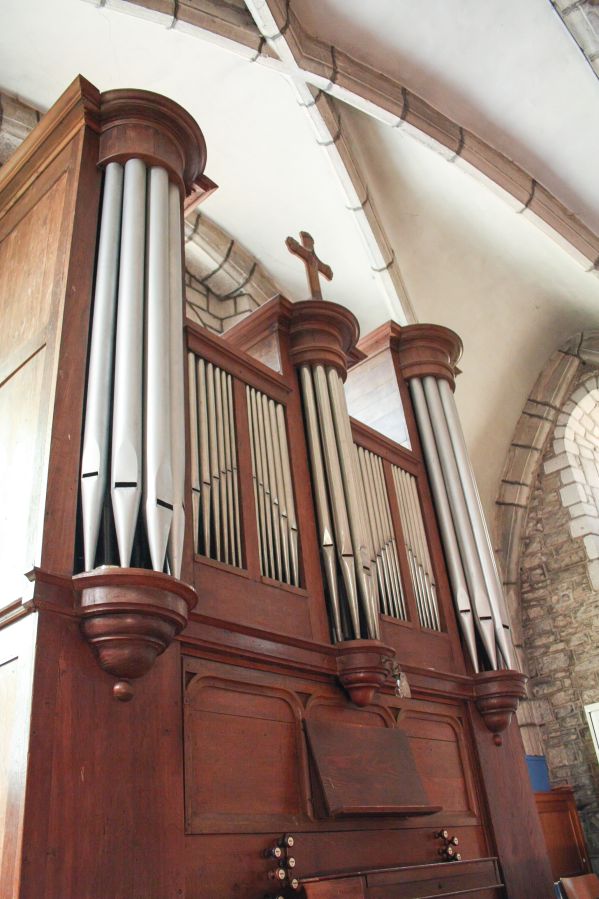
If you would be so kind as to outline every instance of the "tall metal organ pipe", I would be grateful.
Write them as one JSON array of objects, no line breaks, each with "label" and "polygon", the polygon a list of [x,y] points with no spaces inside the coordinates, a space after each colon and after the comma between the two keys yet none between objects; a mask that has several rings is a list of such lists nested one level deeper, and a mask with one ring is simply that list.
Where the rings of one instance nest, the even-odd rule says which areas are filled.
[{"label": "tall metal organ pipe", "polygon": [[81,494],[85,568],[90,571],[94,566],[101,519],[110,466],[108,458],[109,446],[110,415],[114,346],[123,185],[123,165],[111,162],[106,168],[95,288],[87,390],[87,402],[81,466]]},{"label": "tall metal organ pipe", "polygon": [[449,504],[440,461],[421,381],[415,376],[409,383],[420,435],[440,528],[454,601],[458,612],[458,618],[475,672],[480,670],[476,642],[474,618]]},{"label": "tall metal organ pipe", "polygon": [[[129,568],[140,533],[140,505],[143,494],[143,522],[153,569],[165,571],[168,547],[168,572],[179,578],[181,571],[185,522],[184,501],[185,454],[183,312],[182,275],[182,210],[179,188],[169,181],[167,170],[132,157],[124,165],[109,163],[105,172],[91,335],[81,474],[82,526],[85,570],[116,560],[97,551],[99,534],[111,528],[104,514],[109,487],[120,565]],[[136,565],[144,556],[143,539],[136,550]]]},{"label": "tall metal organ pipe", "polygon": [[129,567],[142,492],[143,467],[142,462],[143,356],[140,349],[143,345],[145,245],[146,239],[146,166],[140,159],[129,159],[125,165],[115,356],[112,430],[111,495],[121,567]]},{"label": "tall metal organ pipe", "polygon": [[171,454],[173,501],[173,514],[168,546],[169,571],[173,575],[179,579],[181,572],[185,524],[184,492],[185,488],[185,413],[184,380],[183,313],[183,293],[181,199],[177,186],[171,183],[169,187],[169,245],[170,267],[169,271],[170,317],[170,368]]},{"label": "tall metal organ pipe", "polygon": [[319,524],[321,547],[331,607],[334,638],[338,640],[342,630],[342,619],[351,630],[342,635],[344,639],[362,638],[363,621],[368,639],[379,639],[378,607],[372,580],[371,563],[372,549],[369,545],[369,527],[364,517],[365,512],[361,477],[357,452],[354,446],[341,378],[334,367],[301,365],[300,372]]},{"label": "tall metal organ pipe", "polygon": [[452,390],[446,380],[441,380],[438,386],[463,490],[493,612],[497,641],[505,663],[509,667],[515,667],[509,622],[501,583],[494,556],[474,475],[468,453]]},{"label": "tall metal organ pipe", "polygon": [[471,620],[472,614],[491,667],[497,669],[502,663],[507,667],[514,667],[514,657],[505,604],[497,571],[451,387],[445,379],[428,375],[423,378],[411,377],[410,387],[441,528],[452,586],[461,624],[474,666],[478,670],[476,645]]}]

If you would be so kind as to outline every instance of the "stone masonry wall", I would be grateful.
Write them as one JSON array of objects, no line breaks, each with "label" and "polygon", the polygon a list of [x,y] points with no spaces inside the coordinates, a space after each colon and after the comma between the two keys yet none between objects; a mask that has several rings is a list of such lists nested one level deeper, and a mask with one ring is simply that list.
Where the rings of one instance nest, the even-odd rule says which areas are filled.
[{"label": "stone masonry wall", "polygon": [[[595,869],[599,862],[599,768],[583,709],[585,704],[599,701],[599,591],[594,590],[589,578],[588,557],[583,535],[572,537],[572,513],[563,505],[564,487],[571,475],[555,465],[555,441],[550,437],[533,487],[524,534],[521,559],[521,591],[523,634],[532,694],[537,700],[537,713],[552,786],[572,783]],[[589,367],[584,364],[573,386],[573,394],[589,376]]]}]

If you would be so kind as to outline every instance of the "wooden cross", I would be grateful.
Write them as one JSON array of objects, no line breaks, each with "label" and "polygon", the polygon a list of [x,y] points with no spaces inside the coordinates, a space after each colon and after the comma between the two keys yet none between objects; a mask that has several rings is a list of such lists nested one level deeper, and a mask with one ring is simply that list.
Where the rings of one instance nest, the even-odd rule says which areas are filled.
[{"label": "wooden cross", "polygon": [[323,300],[320,286],[319,273],[323,275],[329,282],[333,277],[333,273],[331,268],[320,260],[314,251],[314,240],[308,232],[300,231],[301,244],[291,237],[286,238],[286,245],[290,252],[302,259],[305,265],[307,274],[309,287],[311,294],[311,299]]}]

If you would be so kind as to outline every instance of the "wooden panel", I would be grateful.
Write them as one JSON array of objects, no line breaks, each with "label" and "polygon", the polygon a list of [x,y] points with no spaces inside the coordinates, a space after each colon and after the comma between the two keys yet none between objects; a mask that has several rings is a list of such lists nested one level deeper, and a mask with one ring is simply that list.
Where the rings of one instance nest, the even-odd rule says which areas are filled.
[{"label": "wooden panel", "polygon": [[38,642],[31,727],[35,737],[30,747],[26,808],[21,899],[72,897],[78,899],[180,899],[184,894],[183,851],[184,847],[182,743],[179,645],[174,643],[155,663],[151,671],[135,683],[135,697],[131,703],[115,702],[111,691],[115,680],[101,670],[80,633],[78,620],[43,611],[39,613]]},{"label": "wooden panel", "polygon": [[48,409],[41,406],[46,351],[42,348],[0,387],[0,569],[2,573],[2,593],[0,597],[0,607],[22,595],[26,585],[24,574],[32,568],[35,559],[40,525],[39,505],[42,486],[41,458],[43,447],[40,442],[48,416]]},{"label": "wooden panel", "polygon": [[35,636],[36,616],[30,615],[0,632],[0,896],[18,896],[23,819],[31,692],[31,676]]},{"label": "wooden panel", "polygon": [[572,876],[590,871],[590,867],[584,835],[574,800],[572,788],[566,787],[547,792],[535,793],[535,800],[548,851],[553,876],[555,880],[567,875]]},{"label": "wooden panel", "polygon": [[502,895],[496,889],[502,886],[496,859],[480,859],[471,861],[450,863],[386,872],[376,872],[368,874],[366,878],[368,886],[367,895],[368,899],[431,899],[438,896],[450,897],[464,895],[476,895],[480,899]]},{"label": "wooden panel", "polygon": [[305,886],[306,899],[363,899],[366,897],[364,881],[361,877],[352,877],[311,883]]},{"label": "wooden panel", "polygon": [[444,813],[476,813],[472,790],[468,788],[467,776],[468,759],[464,757],[464,747],[459,725],[456,719],[445,716],[408,711],[400,720],[399,726],[409,738],[410,746],[430,803],[442,806]]},{"label": "wooden panel", "polygon": [[333,720],[319,721],[307,719],[306,729],[328,812],[333,817],[351,815],[421,815],[440,810],[439,806],[430,808],[404,734],[394,728],[342,725]]},{"label": "wooden panel", "polygon": [[523,750],[518,724],[515,718],[502,734],[502,746],[495,745],[493,737],[476,711],[471,707],[473,729],[487,800],[487,807],[497,852],[500,859],[507,895],[524,899],[536,899],[553,896],[553,881],[545,844],[535,804]]},{"label": "wooden panel", "polygon": [[44,462],[51,411],[52,367],[56,323],[50,324],[62,286],[61,246],[64,239],[62,220],[67,195],[68,179],[64,169],[69,157],[66,151],[2,220],[0,231],[0,568],[3,574],[3,592],[0,598],[0,607],[25,593],[27,584],[23,576],[39,558],[44,488]]},{"label": "wooden panel", "polygon": [[379,432],[400,445],[410,448],[410,440],[401,396],[397,385],[392,356],[387,352],[381,352],[350,368],[345,385],[345,391],[350,416]]},{"label": "wooden panel", "polygon": [[186,692],[185,709],[185,782],[187,826],[192,833],[216,827],[234,816],[248,824],[276,827],[279,822],[286,823],[306,810],[301,774],[303,765],[300,720],[301,711],[291,693],[271,688],[260,688],[231,680],[200,677],[192,681]]},{"label": "wooden panel", "polygon": [[67,180],[64,174],[50,188],[33,207],[26,212],[3,237],[0,243],[0,358],[0,383],[37,348],[49,320],[51,309],[58,263],[57,254],[61,231],[59,226],[65,199]]}]

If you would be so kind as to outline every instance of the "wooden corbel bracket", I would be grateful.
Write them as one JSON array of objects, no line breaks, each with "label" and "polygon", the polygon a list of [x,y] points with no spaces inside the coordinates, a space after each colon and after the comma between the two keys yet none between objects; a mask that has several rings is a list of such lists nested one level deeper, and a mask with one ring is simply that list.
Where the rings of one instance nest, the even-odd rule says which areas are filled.
[{"label": "wooden corbel bracket", "polygon": [[514,670],[483,671],[474,677],[475,695],[476,706],[484,721],[487,728],[493,733],[495,745],[501,746],[502,742],[501,733],[508,727],[521,699],[526,696],[526,675]]},{"label": "wooden corbel bracket", "polygon": [[371,704],[378,693],[390,675],[390,666],[395,658],[395,650],[380,641],[374,640],[351,640],[336,644],[338,678],[353,703],[362,707]]},{"label": "wooden corbel bracket", "polygon": [[189,614],[197,602],[197,595],[194,589],[176,578],[154,571],[109,566],[73,577],[73,588],[80,597],[81,628],[84,636],[91,646],[102,668],[118,679],[113,688],[113,694],[119,701],[128,701],[133,698],[132,679],[140,678],[150,670],[158,655],[165,651],[179,632],[187,625]]}]

